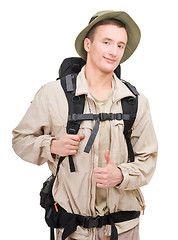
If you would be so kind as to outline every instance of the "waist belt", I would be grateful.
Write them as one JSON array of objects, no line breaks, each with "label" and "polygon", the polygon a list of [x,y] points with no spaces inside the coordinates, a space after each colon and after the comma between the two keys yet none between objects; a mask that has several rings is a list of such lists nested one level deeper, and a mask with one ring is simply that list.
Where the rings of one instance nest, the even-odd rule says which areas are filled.
[{"label": "waist belt", "polygon": [[[54,228],[63,228],[64,230],[62,236],[62,240],[64,240],[69,236],[76,231],[78,225],[79,226],[80,226],[87,229],[96,228],[100,228],[105,225],[111,225],[111,240],[118,240],[118,233],[116,228],[115,223],[118,223],[134,219],[139,217],[140,215],[140,211],[121,211],[114,213],[102,216],[93,217],[89,216],[84,216],[77,214],[67,213],[62,207],[57,204],[54,208],[55,208],[56,213],[58,214],[60,219],[57,220],[55,226],[51,227],[51,224],[49,224],[51,228],[51,240],[55,240],[54,233]],[[46,221],[48,224],[48,218],[52,217],[49,214],[46,217]],[[53,218],[54,221],[54,216]]]}]

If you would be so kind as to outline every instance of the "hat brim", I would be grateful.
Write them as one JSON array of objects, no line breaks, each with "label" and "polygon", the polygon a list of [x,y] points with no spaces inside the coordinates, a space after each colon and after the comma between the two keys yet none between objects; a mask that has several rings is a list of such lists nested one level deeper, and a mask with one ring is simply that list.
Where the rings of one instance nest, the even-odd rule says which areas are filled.
[{"label": "hat brim", "polygon": [[85,40],[87,34],[92,27],[97,23],[105,19],[109,19],[111,18],[116,19],[121,21],[125,24],[128,36],[128,41],[125,49],[124,54],[120,62],[121,63],[122,63],[128,59],[133,53],[136,49],[140,41],[141,35],[141,34],[140,30],[138,26],[134,21],[126,12],[118,11],[112,11],[104,13],[100,16],[96,17],[91,23],[89,23],[87,27],[82,30],[77,37],[75,41],[75,48],[78,54],[86,61],[87,57],[87,53],[84,48],[84,38]]}]

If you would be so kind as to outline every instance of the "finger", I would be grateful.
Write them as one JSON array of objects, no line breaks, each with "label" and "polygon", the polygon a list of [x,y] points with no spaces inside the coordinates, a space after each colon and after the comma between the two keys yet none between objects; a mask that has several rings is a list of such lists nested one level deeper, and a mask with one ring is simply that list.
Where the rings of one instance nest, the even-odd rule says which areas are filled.
[{"label": "finger", "polygon": [[102,174],[95,174],[94,176],[96,181],[99,182],[99,181],[103,181],[104,180],[105,181],[106,180],[106,176]]},{"label": "finger", "polygon": [[75,137],[70,136],[72,137],[67,137],[64,141],[65,144],[69,145],[78,146],[80,141],[78,137],[75,136]]},{"label": "finger", "polygon": [[78,135],[80,140],[81,140],[85,138],[85,135]]},{"label": "finger", "polygon": [[70,150],[67,155],[76,155],[77,154],[77,150]]},{"label": "finger", "polygon": [[112,163],[112,161],[109,156],[109,150],[106,150],[104,155],[106,160],[107,164]]},{"label": "finger", "polygon": [[83,139],[84,139],[85,135],[80,135],[76,134],[78,135],[71,134],[67,134],[68,139],[74,140],[75,141],[79,141]]},{"label": "finger", "polygon": [[107,188],[108,184],[107,186],[107,181],[105,180],[98,180],[100,181],[96,181],[96,186],[100,188]]},{"label": "finger", "polygon": [[68,148],[70,150],[78,150],[79,148],[79,146],[77,145],[69,145]]},{"label": "finger", "polygon": [[105,174],[106,173],[106,169],[104,168],[94,168],[93,172],[95,173],[93,174]]},{"label": "finger", "polygon": [[97,187],[100,188],[107,188],[109,187],[105,184],[97,183]]},{"label": "finger", "polygon": [[96,182],[102,182],[107,180],[107,175],[106,171],[102,171],[104,172],[94,172],[94,177]]},{"label": "finger", "polygon": [[106,184],[107,182],[107,180],[103,178],[98,177],[100,178],[95,178],[96,183],[99,184]]},{"label": "finger", "polygon": [[74,146],[79,146],[79,141],[71,140],[70,139],[69,145]]},{"label": "finger", "polygon": [[76,137],[76,139],[73,139],[71,143],[73,145],[78,146],[81,140],[84,139],[85,136],[84,135]]}]

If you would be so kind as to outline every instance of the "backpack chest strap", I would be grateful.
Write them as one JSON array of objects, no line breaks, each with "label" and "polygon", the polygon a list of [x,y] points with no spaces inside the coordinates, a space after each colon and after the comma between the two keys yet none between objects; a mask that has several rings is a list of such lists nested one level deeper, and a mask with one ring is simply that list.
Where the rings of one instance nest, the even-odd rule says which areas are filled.
[{"label": "backpack chest strap", "polygon": [[68,120],[68,121],[73,122],[81,121],[92,120],[106,121],[108,120],[112,121],[110,120],[123,120],[127,121],[128,119],[128,121],[132,119],[134,119],[136,114],[131,114],[115,113],[104,113],[94,114],[90,113],[88,114],[73,114],[69,115]]},{"label": "backpack chest strap", "polygon": [[104,113],[94,114],[91,113],[87,114],[73,114],[69,115],[68,119],[69,123],[69,126],[71,122],[71,126],[75,121],[75,123],[79,121],[94,120],[96,120],[96,122],[90,136],[88,141],[84,150],[84,152],[89,153],[90,151],[97,134],[99,129],[100,122],[103,121],[122,120],[126,121],[130,121],[130,120],[135,118],[135,114],[131,114],[115,113]]}]

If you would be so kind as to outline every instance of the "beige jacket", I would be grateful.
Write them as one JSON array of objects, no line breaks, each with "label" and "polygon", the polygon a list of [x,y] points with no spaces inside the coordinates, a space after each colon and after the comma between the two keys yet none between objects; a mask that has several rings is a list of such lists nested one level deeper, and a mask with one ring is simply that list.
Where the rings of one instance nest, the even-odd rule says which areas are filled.
[{"label": "beige jacket", "polygon": [[[140,93],[137,117],[133,126],[133,131],[131,140],[135,156],[135,163],[127,163],[128,153],[125,139],[123,133],[123,120],[117,120],[110,121],[111,127],[111,137],[110,158],[122,171],[124,178],[123,182],[117,187],[107,189],[107,205],[110,213],[116,212],[122,210],[142,210],[144,203],[143,197],[139,188],[149,182],[155,170],[157,155],[157,142],[151,118],[148,100]],[[66,131],[66,126],[68,115],[68,104],[65,95],[59,81],[54,81],[43,86],[37,93],[27,112],[22,120],[19,124],[13,131],[13,145],[14,151],[24,160],[39,165],[47,162],[51,171],[55,174],[58,157],[54,159],[51,155],[50,150],[50,143],[52,138],[59,139]],[[53,188],[53,193],[55,201],[68,211],[84,215],[90,215],[95,216],[95,198],[96,184],[93,175],[93,168],[98,167],[98,154],[99,132],[97,135],[91,150],[89,154],[83,152],[94,125],[94,121],[82,121],[78,134],[84,134],[85,138],[80,143],[80,147],[77,154],[73,157],[76,170],[75,174],[70,172],[68,159],[66,157],[61,166],[56,181]],[[121,103],[121,99],[128,96],[134,96],[126,86],[114,75],[112,86],[114,90],[111,113],[122,112]],[[76,95],[86,94],[86,97],[84,113],[97,113],[96,104],[89,92],[83,69],[78,75],[77,84]],[[85,230],[78,228],[77,233],[77,239],[91,239],[92,231]],[[80,238],[81,234],[84,237]]]}]

